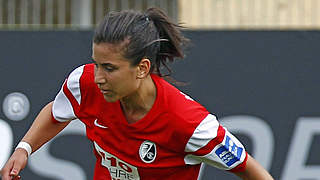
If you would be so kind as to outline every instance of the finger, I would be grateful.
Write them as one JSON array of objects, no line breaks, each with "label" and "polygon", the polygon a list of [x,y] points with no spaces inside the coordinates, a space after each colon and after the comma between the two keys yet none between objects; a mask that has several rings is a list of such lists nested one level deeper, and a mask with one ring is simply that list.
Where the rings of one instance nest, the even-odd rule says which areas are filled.
[{"label": "finger", "polygon": [[15,164],[14,162],[14,165],[11,171],[10,172],[10,176],[14,176],[15,177],[16,175],[17,177],[21,169],[21,165],[20,164],[16,162]]},{"label": "finger", "polygon": [[11,167],[12,164],[9,162],[9,163],[5,165],[1,171],[1,176],[2,180],[11,180],[12,179],[10,175],[9,174]]},{"label": "finger", "polygon": [[19,171],[18,169],[12,169],[10,173],[10,176],[14,177],[18,175]]},{"label": "finger", "polygon": [[12,180],[20,180],[21,178],[21,176],[15,176],[17,177],[12,177]]},{"label": "finger", "polygon": [[11,176],[7,175],[2,175],[1,179],[2,177],[2,180],[11,180],[13,178]]}]

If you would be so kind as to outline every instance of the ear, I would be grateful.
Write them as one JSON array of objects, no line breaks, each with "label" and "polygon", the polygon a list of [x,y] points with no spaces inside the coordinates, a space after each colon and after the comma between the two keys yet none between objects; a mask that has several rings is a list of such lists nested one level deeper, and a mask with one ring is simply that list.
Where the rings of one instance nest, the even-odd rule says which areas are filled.
[{"label": "ear", "polygon": [[147,77],[147,76],[149,73],[151,67],[151,63],[149,59],[143,58],[145,59],[142,59],[138,65],[138,70],[137,77],[138,79],[142,79],[146,77]]}]

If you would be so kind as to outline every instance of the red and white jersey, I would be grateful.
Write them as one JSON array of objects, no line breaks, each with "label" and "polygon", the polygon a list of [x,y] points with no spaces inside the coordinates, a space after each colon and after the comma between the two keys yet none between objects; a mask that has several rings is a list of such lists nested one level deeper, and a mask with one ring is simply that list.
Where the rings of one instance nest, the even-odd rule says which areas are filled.
[{"label": "red and white jersey", "polygon": [[95,169],[94,180],[175,180],[179,179],[190,180],[196,180],[198,177],[201,163],[205,163],[223,170],[242,171],[246,165],[247,154],[242,144],[231,134],[223,127],[219,124],[215,116],[211,114],[202,106],[158,76],[156,75],[151,75],[157,89],[157,96],[153,106],[146,116],[137,122],[132,124],[127,123],[119,101],[112,103],[106,101],[94,81],[94,64],[88,64],[79,67],[73,71],[63,85],[61,90],[57,95],[54,101],[52,112],[54,120],[58,122],[62,122],[74,119],[80,119],[86,126],[87,137],[92,141],[95,149],[95,154],[97,159]]}]

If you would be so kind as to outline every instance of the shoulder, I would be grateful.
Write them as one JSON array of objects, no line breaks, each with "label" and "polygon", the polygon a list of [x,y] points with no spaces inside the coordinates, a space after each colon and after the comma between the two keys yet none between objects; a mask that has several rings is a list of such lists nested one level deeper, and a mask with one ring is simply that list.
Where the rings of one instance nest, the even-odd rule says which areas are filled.
[{"label": "shoulder", "polygon": [[181,121],[183,121],[183,124],[187,125],[190,124],[194,125],[194,126],[200,123],[209,113],[206,108],[186,94],[180,91],[176,93],[175,94],[175,95],[168,96],[171,100],[168,104],[168,106],[171,112],[175,117]]},{"label": "shoulder", "polygon": [[[75,119],[77,116],[77,112],[79,111],[79,107],[83,99],[83,93],[81,90],[82,86],[83,88],[82,82],[81,84],[82,79],[90,79],[91,75],[90,71],[92,71],[92,65],[88,64],[89,65],[82,65],[74,69],[69,75],[62,86],[60,90],[56,96],[54,101],[52,111],[54,119],[61,122],[67,121],[71,119]],[[89,80],[85,80],[85,82],[88,81]]]},{"label": "shoulder", "polygon": [[191,135],[198,125],[207,117],[209,113],[206,108],[186,94],[164,80],[158,77],[157,83],[162,85],[157,89],[162,89],[163,92],[159,92],[163,99],[163,106],[173,121],[170,121],[170,124],[176,127],[177,133],[178,133],[185,137],[186,134]]},{"label": "shoulder", "polygon": [[80,66],[76,68],[70,73],[65,82],[62,89],[66,96],[70,99],[75,99],[77,102],[77,104],[81,104],[81,101],[84,96],[87,92],[92,90],[96,88],[96,84],[94,82],[94,65],[92,64],[86,64]]},{"label": "shoulder", "polygon": [[94,78],[94,65],[92,64],[84,64],[86,65],[82,65],[76,68],[71,72],[66,80],[66,85],[69,90],[74,94],[74,93],[78,94],[82,92],[84,90],[90,87],[95,87]]},{"label": "shoulder", "polygon": [[178,121],[178,123],[180,123],[179,121],[184,121],[184,123],[200,123],[208,114],[209,113],[206,108],[196,101],[191,97],[177,88],[167,82],[163,80],[164,90],[164,95],[167,108],[167,111],[174,116]]},{"label": "shoulder", "polygon": [[72,83],[78,83],[84,81],[84,82],[91,81],[93,82],[94,80],[94,65],[92,64],[84,64],[86,65],[82,65],[74,69],[69,75],[67,79],[68,84],[72,85]]}]

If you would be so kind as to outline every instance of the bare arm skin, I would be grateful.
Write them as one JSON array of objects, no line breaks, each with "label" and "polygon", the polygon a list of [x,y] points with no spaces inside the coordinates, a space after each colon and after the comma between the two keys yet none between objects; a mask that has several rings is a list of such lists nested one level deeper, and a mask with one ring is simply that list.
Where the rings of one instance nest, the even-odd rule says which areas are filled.
[{"label": "bare arm skin", "polygon": [[[42,109],[34,121],[32,125],[21,141],[28,142],[31,146],[34,153],[38,149],[44,144],[50,140],[66,127],[70,121],[63,123],[54,123],[51,116],[51,111],[53,102],[50,102]],[[28,157],[26,150],[18,148],[20,149],[15,150],[1,171],[2,180],[13,180],[20,179],[19,172],[26,166]]]},{"label": "bare arm skin", "polygon": [[236,173],[235,174],[244,180],[274,180],[268,172],[253,158],[248,154],[248,157],[245,171]]}]

